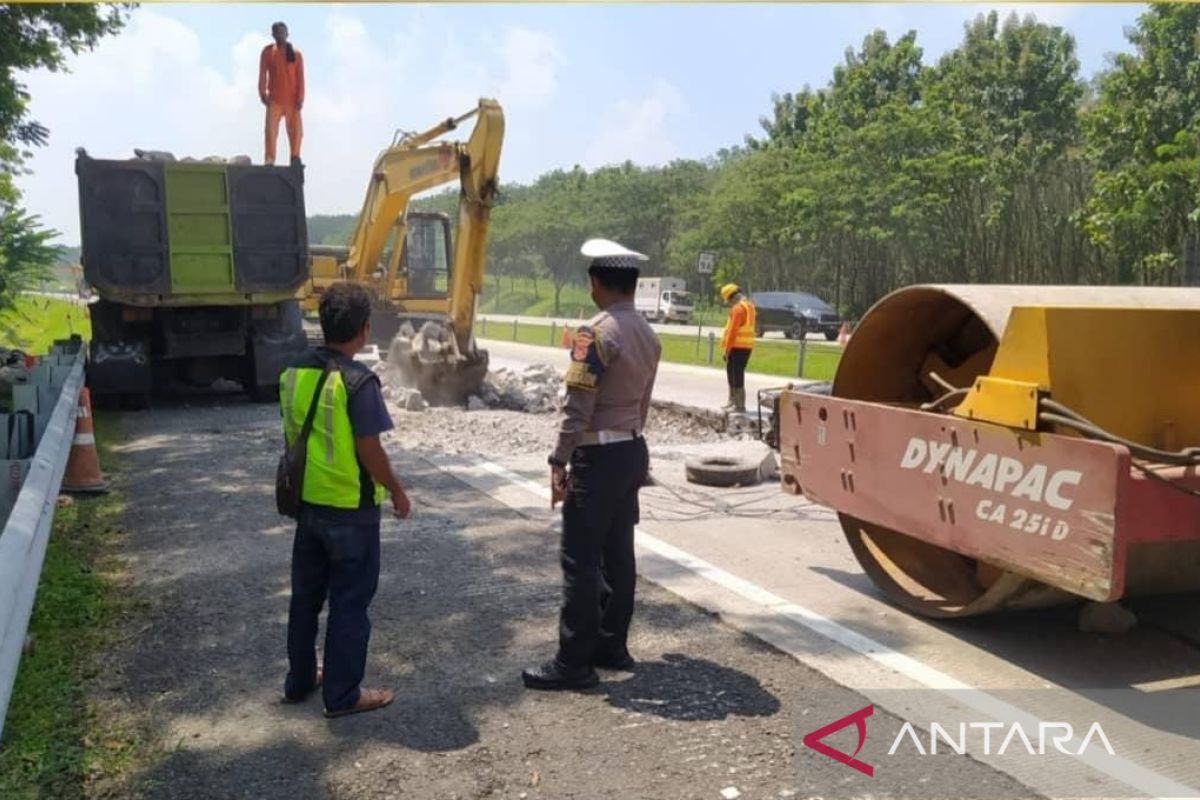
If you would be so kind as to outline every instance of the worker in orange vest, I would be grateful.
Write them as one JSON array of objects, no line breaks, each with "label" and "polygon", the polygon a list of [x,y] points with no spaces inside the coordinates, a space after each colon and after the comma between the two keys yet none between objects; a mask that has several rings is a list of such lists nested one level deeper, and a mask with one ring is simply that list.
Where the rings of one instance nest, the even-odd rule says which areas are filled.
[{"label": "worker in orange vest", "polygon": [[729,400],[723,408],[727,411],[745,412],[746,393],[744,386],[745,372],[754,346],[756,326],[756,308],[736,284],[730,283],[719,289],[722,299],[730,309],[721,343],[729,387]]},{"label": "worker in orange vest", "polygon": [[258,88],[260,98],[266,108],[265,139],[265,164],[274,165],[280,120],[284,119],[290,148],[292,166],[299,166],[302,135],[301,109],[305,98],[304,70],[302,54],[288,41],[288,29],[284,22],[276,22],[271,27],[274,44],[266,46],[261,53]]}]

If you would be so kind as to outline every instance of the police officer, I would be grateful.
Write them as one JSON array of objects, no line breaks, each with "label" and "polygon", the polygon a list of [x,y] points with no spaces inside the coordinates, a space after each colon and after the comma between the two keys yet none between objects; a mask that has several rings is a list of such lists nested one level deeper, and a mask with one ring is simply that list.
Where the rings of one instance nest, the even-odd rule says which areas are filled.
[{"label": "police officer", "polygon": [[586,688],[599,682],[595,667],[630,671],[635,666],[626,642],[633,611],[636,576],[633,533],[639,518],[638,491],[648,475],[649,457],[643,434],[662,347],[656,335],[634,307],[633,299],[643,255],[608,240],[592,239],[580,250],[590,261],[591,296],[601,312],[577,331],[566,376],[567,398],[557,444],[548,460],[551,467],[551,507],[563,502],[561,561],[564,579],[564,598],[560,616],[558,652],[553,659],[522,673],[527,688],[552,690]]}]

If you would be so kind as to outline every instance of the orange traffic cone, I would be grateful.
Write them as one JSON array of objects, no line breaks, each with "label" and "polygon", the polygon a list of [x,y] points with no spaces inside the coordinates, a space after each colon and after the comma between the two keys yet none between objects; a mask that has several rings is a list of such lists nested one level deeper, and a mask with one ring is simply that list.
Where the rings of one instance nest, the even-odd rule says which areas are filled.
[{"label": "orange traffic cone", "polygon": [[109,488],[101,472],[95,442],[89,391],[84,386],[81,390],[77,409],[75,433],[61,489],[63,492],[81,494],[100,494],[109,492]]},{"label": "orange traffic cone", "polygon": [[571,349],[573,345],[573,336],[569,327],[564,325],[560,341],[560,346],[564,349]]},{"label": "orange traffic cone", "polygon": [[839,333],[837,341],[839,345],[845,345],[849,339],[848,327],[846,323],[842,323]]}]

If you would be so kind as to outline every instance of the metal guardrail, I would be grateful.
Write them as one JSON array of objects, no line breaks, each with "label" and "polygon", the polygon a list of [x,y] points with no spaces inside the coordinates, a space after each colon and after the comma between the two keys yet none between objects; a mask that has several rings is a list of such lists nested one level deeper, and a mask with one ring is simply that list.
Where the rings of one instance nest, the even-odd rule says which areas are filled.
[{"label": "metal guardrail", "polygon": [[1,735],[21,657],[59,493],[74,436],[77,405],[84,378],[85,349],[81,347],[59,394],[56,404],[32,459],[29,470],[8,520],[0,535],[0,731]]}]

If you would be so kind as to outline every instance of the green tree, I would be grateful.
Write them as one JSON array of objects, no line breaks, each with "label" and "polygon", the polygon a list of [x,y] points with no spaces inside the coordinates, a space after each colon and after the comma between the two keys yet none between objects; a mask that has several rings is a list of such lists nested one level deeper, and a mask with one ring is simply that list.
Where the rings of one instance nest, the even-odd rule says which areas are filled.
[{"label": "green tree", "polygon": [[1117,56],[1111,68],[1099,77],[1097,102],[1083,115],[1088,157],[1095,170],[1095,184],[1080,220],[1089,237],[1115,261],[1115,277],[1120,282],[1175,283],[1186,236],[1194,235],[1200,192],[1196,143],[1200,130],[1200,6],[1156,4],[1138,18],[1137,27],[1127,33],[1137,52]]},{"label": "green tree", "polygon": [[57,233],[43,228],[36,217],[26,214],[21,207],[21,196],[13,178],[23,170],[30,148],[46,144],[51,131],[29,115],[30,95],[20,77],[24,72],[40,68],[55,71],[64,70],[67,56],[93,48],[102,37],[116,32],[123,24],[129,6],[52,3],[0,5],[0,308],[10,307],[19,293],[44,278],[58,251],[48,243]]},{"label": "green tree", "polygon": [[30,216],[14,205],[0,203],[0,305],[0,309],[12,308],[21,293],[49,277],[51,265],[56,261],[60,249],[49,243],[56,233],[40,226],[36,217]]}]

